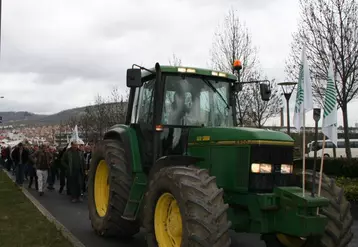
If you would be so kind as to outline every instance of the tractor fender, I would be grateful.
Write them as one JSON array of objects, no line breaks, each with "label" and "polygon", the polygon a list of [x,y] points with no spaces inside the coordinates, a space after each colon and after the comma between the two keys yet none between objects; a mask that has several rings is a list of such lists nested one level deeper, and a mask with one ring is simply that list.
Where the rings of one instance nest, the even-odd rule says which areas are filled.
[{"label": "tractor fender", "polygon": [[135,166],[134,162],[135,162],[133,155],[133,151],[131,147],[132,145],[129,131],[129,126],[120,125],[116,125],[112,127],[104,134],[103,140],[110,139],[116,140],[122,143],[126,156],[127,154],[128,161],[128,165],[131,169],[132,171]]},{"label": "tractor fender", "polygon": [[120,125],[114,125],[116,126],[112,126],[104,135],[103,139],[115,139],[121,141],[122,141],[121,136],[121,135],[125,133],[126,129],[124,128]]},{"label": "tractor fender", "polygon": [[159,172],[161,168],[172,166],[185,166],[194,165],[199,162],[204,160],[204,158],[187,155],[167,155],[169,156],[164,156],[158,159],[157,160],[150,170],[148,177],[148,181],[149,180],[153,177],[155,173]]}]

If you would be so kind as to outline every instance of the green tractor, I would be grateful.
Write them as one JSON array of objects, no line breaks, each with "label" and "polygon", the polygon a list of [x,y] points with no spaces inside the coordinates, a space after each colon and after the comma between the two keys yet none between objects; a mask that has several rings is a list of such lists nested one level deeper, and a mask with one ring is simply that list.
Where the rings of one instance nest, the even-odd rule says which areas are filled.
[{"label": "green tractor", "polygon": [[[130,93],[125,124],[116,125],[106,132],[102,141],[96,145],[93,155],[89,175],[88,197],[89,215],[94,232],[102,236],[115,236],[127,239],[139,232],[142,226],[145,230],[147,245],[151,247],[227,247],[231,244],[229,230],[260,234],[267,247],[347,247],[353,236],[351,229],[353,222],[349,203],[344,196],[343,190],[336,185],[334,181],[323,174],[321,196],[312,196],[311,191],[319,184],[319,176],[307,170],[304,180],[301,172],[293,168],[293,139],[284,133],[252,128],[238,127],[236,110],[237,100],[235,96],[245,83],[240,81],[241,62],[235,64],[235,74],[205,69],[171,66],[161,66],[157,63],[152,70],[135,65],[127,71],[127,85],[130,89]],[[270,100],[270,85],[258,81],[262,100]]]}]

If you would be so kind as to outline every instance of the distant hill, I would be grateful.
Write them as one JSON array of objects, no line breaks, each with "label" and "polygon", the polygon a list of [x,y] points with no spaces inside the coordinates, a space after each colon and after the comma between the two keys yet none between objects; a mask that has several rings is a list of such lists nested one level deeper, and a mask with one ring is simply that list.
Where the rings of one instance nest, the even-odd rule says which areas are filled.
[{"label": "distant hill", "polygon": [[2,116],[3,121],[4,125],[8,125],[29,124],[41,125],[54,124],[58,124],[62,121],[64,122],[68,120],[72,117],[77,117],[85,112],[86,106],[83,107],[75,108],[65,110],[54,114],[48,115],[37,114],[26,111],[10,112],[0,112],[0,116]]},{"label": "distant hill", "polygon": [[10,112],[0,112],[0,116],[2,116],[3,123],[6,125],[11,124],[15,125],[20,124],[54,124],[59,123],[62,121],[67,121],[70,117],[74,116],[78,116],[80,113],[84,112],[86,107],[82,107],[78,108],[75,108],[62,111],[58,113],[49,115],[37,114],[26,111]]},{"label": "distant hill", "polygon": [[18,112],[0,112],[0,117],[1,115],[4,124],[15,122],[27,121],[31,121],[36,120],[40,118],[46,117],[46,115],[35,114],[30,112],[24,111],[20,111]]}]

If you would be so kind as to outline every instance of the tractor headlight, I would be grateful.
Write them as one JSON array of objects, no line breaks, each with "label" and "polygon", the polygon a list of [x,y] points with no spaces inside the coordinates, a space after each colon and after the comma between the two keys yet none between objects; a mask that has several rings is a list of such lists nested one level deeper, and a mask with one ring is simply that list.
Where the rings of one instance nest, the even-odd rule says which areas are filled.
[{"label": "tractor headlight", "polygon": [[293,165],[287,164],[281,164],[281,173],[284,174],[289,174],[293,173]]},{"label": "tractor headlight", "polygon": [[252,163],[251,168],[251,172],[254,173],[272,173],[272,166],[271,164],[259,163]]}]

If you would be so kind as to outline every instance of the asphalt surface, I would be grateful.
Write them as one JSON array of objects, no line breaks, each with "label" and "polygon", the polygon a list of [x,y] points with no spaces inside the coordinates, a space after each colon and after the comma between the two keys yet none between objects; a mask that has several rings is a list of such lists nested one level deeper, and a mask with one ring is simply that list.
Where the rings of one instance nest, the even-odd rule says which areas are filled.
[{"label": "asphalt surface", "polygon": [[[122,242],[118,239],[113,238],[109,239],[102,238],[95,234],[91,227],[91,224],[89,219],[86,199],[81,203],[71,203],[69,198],[65,194],[61,195],[59,194],[57,189],[54,191],[46,191],[44,196],[40,197],[38,193],[35,189],[29,189],[29,191],[45,208],[83,243],[86,247],[95,247],[99,246],[106,247],[146,247],[143,233],[137,234],[134,238],[127,242]],[[259,235],[255,234],[237,233],[231,231],[232,243],[231,247],[265,247],[265,244],[260,239]],[[353,230],[356,233],[353,240],[349,246],[350,247],[358,247],[358,205],[354,205],[352,208],[352,213],[355,219]]]}]

